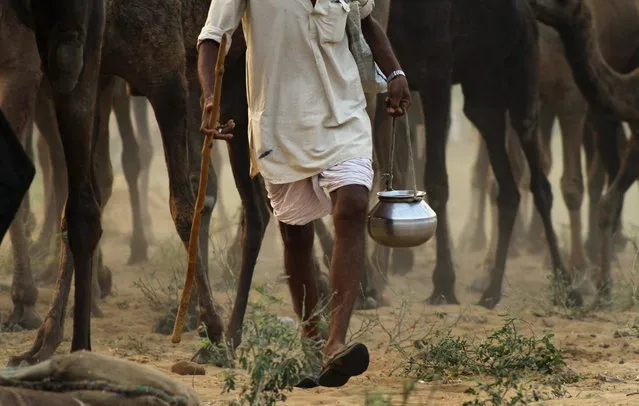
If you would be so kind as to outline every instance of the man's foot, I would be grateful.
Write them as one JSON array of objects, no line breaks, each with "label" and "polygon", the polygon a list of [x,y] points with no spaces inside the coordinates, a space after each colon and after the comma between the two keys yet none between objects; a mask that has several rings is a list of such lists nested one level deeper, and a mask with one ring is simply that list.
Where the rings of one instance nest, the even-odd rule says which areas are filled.
[{"label": "man's foot", "polygon": [[319,377],[318,382],[320,386],[329,387],[340,387],[346,384],[351,377],[361,375],[368,369],[369,363],[369,355],[367,347],[363,344],[359,343],[353,343],[344,350],[332,356],[328,361],[322,370]]}]

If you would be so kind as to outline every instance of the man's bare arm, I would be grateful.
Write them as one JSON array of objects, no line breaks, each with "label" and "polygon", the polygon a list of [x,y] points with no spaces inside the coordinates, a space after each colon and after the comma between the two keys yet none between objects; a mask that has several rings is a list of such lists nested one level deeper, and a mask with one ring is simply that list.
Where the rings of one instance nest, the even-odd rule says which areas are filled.
[{"label": "man's bare arm", "polygon": [[[382,28],[373,17],[369,15],[362,20],[362,32],[371,49],[374,58],[378,66],[387,77],[396,71],[401,71],[401,67],[393,51],[389,40]],[[411,102],[410,91],[405,76],[396,74],[389,78],[387,98],[386,97],[387,113],[393,116],[400,116],[405,113],[405,109],[409,107]]]},{"label": "man's bare arm", "polygon": [[366,41],[369,45],[373,54],[374,58],[382,72],[387,76],[392,72],[396,70],[401,70],[401,67],[393,51],[390,43],[384,31],[377,21],[370,15],[365,18],[361,21],[362,32]]},{"label": "man's bare arm", "polygon": [[203,94],[203,101],[213,96],[215,80],[215,67],[217,60],[219,47],[219,43],[213,40],[207,39],[201,43],[198,49],[198,75]]},{"label": "man's bare arm", "polygon": [[210,128],[210,120],[213,104],[213,98],[215,82],[215,67],[217,60],[219,47],[219,43],[213,40],[207,39],[202,42],[198,48],[198,75],[202,90],[203,113],[200,131],[204,134],[210,135],[217,139],[229,140],[233,137],[232,133],[235,123],[230,119],[222,128]]}]

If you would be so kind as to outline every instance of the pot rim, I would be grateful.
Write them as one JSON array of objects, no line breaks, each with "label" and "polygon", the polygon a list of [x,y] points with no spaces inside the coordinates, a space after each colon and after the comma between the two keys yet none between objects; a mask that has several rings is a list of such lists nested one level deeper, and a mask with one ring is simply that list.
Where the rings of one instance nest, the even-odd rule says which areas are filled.
[{"label": "pot rim", "polygon": [[423,200],[426,196],[426,192],[417,190],[387,190],[385,191],[381,191],[377,193],[378,199],[382,201],[393,202],[415,202]]}]

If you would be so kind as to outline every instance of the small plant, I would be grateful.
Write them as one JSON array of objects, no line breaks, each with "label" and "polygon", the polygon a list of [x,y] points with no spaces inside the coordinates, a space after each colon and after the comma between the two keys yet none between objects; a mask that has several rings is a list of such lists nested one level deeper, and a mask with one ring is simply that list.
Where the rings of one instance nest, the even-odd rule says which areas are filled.
[{"label": "small plant", "polygon": [[[148,302],[153,310],[160,311],[166,311],[170,309],[177,309],[179,301],[179,293],[183,286],[184,272],[185,267],[183,249],[178,241],[171,239],[167,239],[161,243],[159,248],[150,259],[149,269],[143,269],[141,276],[133,283],[133,287],[137,288]],[[177,262],[174,258],[178,258]]]},{"label": "small plant", "polygon": [[174,268],[167,283],[165,278],[160,279],[155,271],[149,272],[143,272],[142,276],[133,282],[133,286],[141,291],[144,297],[149,303],[152,309],[158,311],[164,311],[177,307],[179,302],[179,293],[183,286],[183,282],[180,273],[177,268]]},{"label": "small plant", "polygon": [[[445,381],[455,378],[476,376],[486,379],[466,392],[475,396],[475,400],[465,403],[470,405],[491,404],[519,404],[534,401],[550,396],[539,389],[543,386],[550,387],[554,397],[563,395],[563,383],[572,382],[579,378],[562,373],[562,368],[565,364],[561,350],[554,346],[551,333],[539,339],[523,335],[517,330],[514,319],[506,319],[504,325],[485,339],[475,343],[459,337],[454,337],[450,333],[440,334],[427,341],[423,340],[416,343],[417,352],[407,359],[404,366],[405,371],[409,376],[426,381],[441,380]],[[541,376],[547,378],[540,385],[524,384],[528,379]]]},{"label": "small plant", "polygon": [[[268,311],[268,307],[280,300],[267,294],[265,288],[257,289],[263,299],[251,305],[251,310],[243,325],[243,341],[236,351],[235,364],[245,370],[248,376],[248,382],[241,386],[239,400],[234,404],[241,405],[249,405],[270,406],[287,399],[287,395],[305,374],[314,374],[320,364],[321,354],[318,343],[307,339],[301,339],[297,328],[289,323],[284,322],[277,316]],[[235,370],[228,369],[225,375],[224,393],[237,389],[237,374]]]}]

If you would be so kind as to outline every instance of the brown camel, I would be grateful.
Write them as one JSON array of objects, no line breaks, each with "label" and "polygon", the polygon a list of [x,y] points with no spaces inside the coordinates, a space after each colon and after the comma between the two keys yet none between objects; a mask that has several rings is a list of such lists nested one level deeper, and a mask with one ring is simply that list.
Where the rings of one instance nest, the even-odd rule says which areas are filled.
[{"label": "brown camel", "polygon": [[[2,35],[6,37],[2,54],[12,56],[3,62],[3,94],[9,100],[3,100],[3,106],[20,106],[22,110],[14,121],[24,126],[32,114],[43,72],[51,85],[57,118],[68,169],[68,194],[62,226],[64,252],[68,260],[62,261],[75,266],[75,292],[74,331],[71,350],[90,349],[91,274],[92,256],[101,235],[99,204],[99,195],[95,193],[93,173],[91,166],[93,114],[97,90],[97,79],[104,23],[103,5],[96,1],[68,1],[63,5],[56,2],[20,2],[3,0],[0,7],[3,19]],[[23,309],[16,309],[18,317],[23,317],[25,313],[34,312],[37,290],[24,290],[23,287],[34,286],[30,270],[17,270],[12,289],[12,299],[20,298]],[[50,332],[55,329],[49,318],[41,327],[41,332]],[[64,313],[63,309],[53,309],[54,317],[61,321]],[[17,75],[11,69],[27,73],[27,75]],[[68,290],[63,294],[65,303]],[[24,222],[16,221],[17,227]],[[15,65],[16,60],[23,64]]]},{"label": "brown camel", "polygon": [[[586,117],[587,105],[572,77],[572,73],[564,55],[563,45],[556,31],[545,24],[540,24],[540,97],[541,101],[540,126],[542,145],[546,157],[544,169],[548,174],[552,162],[549,147],[554,119],[558,118],[562,136],[564,169],[561,181],[561,190],[570,215],[571,239],[570,269],[576,270],[578,274],[586,269],[586,260],[583,248],[580,211],[583,198],[583,187],[580,149],[583,142],[586,151],[589,183],[589,218],[590,222],[588,244],[596,243],[597,239],[596,211],[603,186],[603,169],[600,163],[594,161],[597,157],[590,146],[593,135],[589,128],[584,128],[583,124]],[[472,206],[471,214],[467,223],[475,231],[467,234],[471,237],[464,242],[466,247],[477,249],[485,244],[483,219],[484,213],[483,205],[488,173],[488,161],[485,147],[480,145],[473,172],[473,186],[476,205]],[[622,68],[637,50],[637,45],[631,41],[624,40],[619,43],[607,42],[604,56],[615,55],[611,60]],[[593,11],[599,11],[603,18],[614,17],[607,9],[624,10],[630,6],[635,7],[633,2],[622,0],[591,0],[597,7]],[[615,23],[616,37],[621,39],[633,34],[639,21],[629,18]],[[533,217],[529,236],[527,240],[532,252],[538,252],[541,233],[538,218]],[[602,23],[598,32],[608,29],[609,24]],[[597,259],[591,254],[596,250],[590,250],[592,263]],[[616,137],[614,132],[605,137]],[[511,156],[511,162],[518,158]],[[623,244],[623,239],[619,239],[619,244]],[[493,227],[491,241],[495,232]]]},{"label": "brown camel", "polygon": [[[499,231],[495,262],[491,270],[491,280],[480,301],[481,306],[492,308],[500,301],[507,252],[520,198],[505,148],[506,112],[518,136],[530,168],[530,185],[537,208],[540,212],[549,246],[555,276],[562,284],[569,285],[570,280],[560,256],[550,214],[552,195],[549,184],[540,164],[540,150],[536,135],[538,116],[538,76],[537,29],[533,14],[526,1],[463,1],[436,0],[425,2],[391,2],[388,34],[408,76],[411,87],[420,92],[426,127],[426,186],[430,204],[438,214],[437,241],[437,264],[433,274],[434,291],[428,303],[458,303],[454,290],[455,276],[451,252],[446,205],[448,197],[445,151],[450,111],[450,93],[452,84],[461,84],[465,99],[464,112],[484,138],[498,185]],[[570,291],[567,300],[571,304],[579,304],[582,298],[577,291]]]},{"label": "brown camel", "polygon": [[[576,82],[589,104],[589,112],[598,112],[599,116],[589,121],[597,133],[597,148],[611,183],[601,200],[599,210],[599,224],[601,228],[601,269],[596,281],[597,289],[597,304],[608,305],[611,297],[611,264],[613,227],[619,217],[624,194],[636,179],[639,174],[639,166],[635,163],[639,153],[639,137],[637,133],[639,120],[639,100],[636,93],[638,72],[634,70],[639,64],[639,53],[634,53],[622,68],[615,67],[615,63],[605,53],[607,48],[603,45],[617,40],[639,45],[639,26],[635,23],[633,27],[635,32],[621,34],[616,28],[639,18],[639,7],[634,1],[628,0],[628,7],[624,9],[610,9],[611,20],[616,23],[599,28],[598,20],[601,16],[596,2],[580,0],[529,0],[534,9],[538,19],[556,29],[564,47],[566,57]],[[622,161],[619,158],[618,137],[605,137],[600,128],[605,127],[605,119],[628,121],[632,130],[632,136]],[[606,33],[599,32],[600,28]]]},{"label": "brown camel", "polygon": [[[36,276],[40,279],[49,282],[55,281],[61,241],[59,233],[53,230],[60,222],[65,202],[64,197],[67,193],[66,166],[63,148],[60,139],[51,88],[45,80],[38,93],[35,109],[35,122],[40,130],[39,152],[45,178],[45,217],[39,239],[43,252],[39,252],[48,262],[43,272]],[[125,93],[125,81],[117,80],[114,86],[114,110],[120,126],[120,131],[123,141],[123,165],[131,196],[133,219],[133,232],[129,265],[146,260],[148,244],[143,231],[139,188],[137,183],[142,155],[138,159],[138,145],[134,136],[130,116],[128,98]],[[11,238],[14,243],[14,278],[21,291],[38,291],[32,279],[21,276],[25,272],[31,273],[31,257],[35,253],[24,251],[29,245],[26,234],[22,233],[23,228],[16,226]],[[110,197],[113,179],[108,146],[108,134],[98,138],[94,163],[98,169],[97,176],[102,196],[101,203],[104,208]],[[103,263],[101,251],[97,252],[94,263],[96,279],[94,285],[92,310],[94,316],[100,316],[101,312],[97,304],[99,298],[105,297],[111,290],[111,272]],[[14,309],[4,324],[9,325],[17,324],[26,329],[36,329],[41,325],[41,319],[33,312],[20,311],[24,306],[19,295],[14,295]]]},{"label": "brown camel", "polygon": [[[86,63],[81,77],[83,86],[97,83],[99,71],[101,96],[110,93],[114,84],[110,76],[120,76],[147,97],[154,108],[162,134],[170,182],[170,207],[179,235],[185,244],[188,239],[194,199],[192,186],[197,180],[201,139],[198,132],[200,118],[199,89],[195,72],[196,38],[206,16],[208,1],[182,3],[181,13],[176,15],[174,3],[157,0],[136,9],[145,11],[132,14],[133,4],[114,1],[106,6],[108,27],[104,32],[101,64],[97,64],[100,54],[93,51],[96,61],[93,65]],[[80,98],[74,101],[74,108],[83,107],[84,116],[78,117],[80,111],[60,110],[59,98],[56,91],[55,103],[68,166],[82,164],[77,172],[69,169],[69,199],[66,206],[67,216],[80,210],[83,214],[80,225],[91,225],[78,230],[76,222],[69,221],[69,240],[74,256],[76,288],[73,349],[90,349],[90,320],[91,278],[90,257],[85,253],[92,253],[100,236],[99,217],[99,206],[91,205],[102,192],[95,181],[95,189],[88,186],[86,178],[78,177],[91,161],[69,153],[65,137],[69,134],[67,113],[73,113],[74,124],[93,116],[90,101]],[[247,137],[239,135],[229,145],[234,171],[246,211],[250,213],[247,229],[246,259],[243,264],[238,296],[227,336],[239,345],[239,335],[254,266],[264,230],[261,220],[258,180],[249,180],[248,171]],[[70,261],[63,260],[54,301],[31,350],[9,361],[13,365],[25,361],[32,363],[50,356],[61,340],[62,318],[69,291],[72,271]],[[197,271],[201,316],[211,340],[218,343],[223,332],[222,323],[212,302],[206,267],[208,260],[206,250],[202,250]],[[229,69],[227,91],[227,108],[246,109],[234,94],[233,83],[243,83],[243,57],[242,42],[238,41],[241,50],[229,54]],[[110,97],[101,98],[97,111],[95,138],[104,133],[111,104]],[[52,79],[54,88],[69,86],[67,77],[56,72]],[[207,241],[208,223],[206,215],[200,241]],[[100,31],[87,30],[92,41],[101,39]],[[212,195],[207,202],[206,208],[209,216],[215,199]],[[99,29],[103,25],[92,21],[91,28]],[[208,192],[215,190],[215,185],[210,183]],[[199,135],[192,138],[186,137],[189,133]],[[42,11],[37,8],[33,8],[35,14]]]}]

